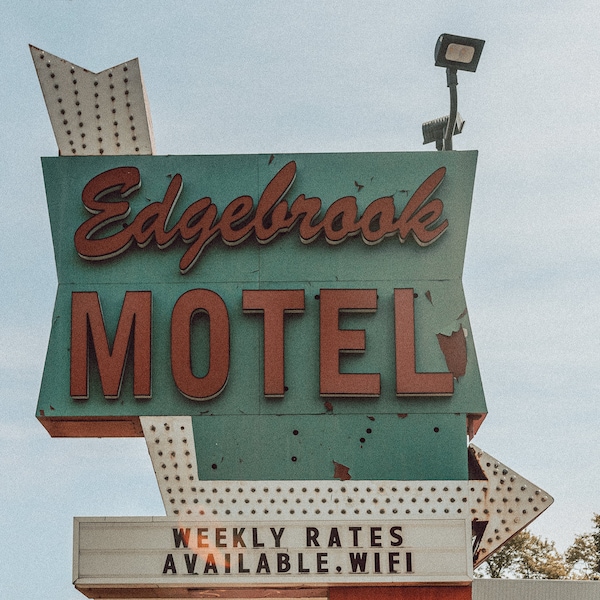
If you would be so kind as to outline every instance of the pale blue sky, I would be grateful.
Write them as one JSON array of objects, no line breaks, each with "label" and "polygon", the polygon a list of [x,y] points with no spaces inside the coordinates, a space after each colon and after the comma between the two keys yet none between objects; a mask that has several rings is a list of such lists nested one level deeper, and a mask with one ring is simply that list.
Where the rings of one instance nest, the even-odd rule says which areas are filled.
[{"label": "pale blue sky", "polygon": [[147,1],[23,0],[3,7],[0,136],[0,404],[4,416],[0,424],[0,597],[54,600],[81,597],[71,585],[72,517],[91,515],[152,515],[164,512],[143,440],[52,440],[34,417],[57,283],[39,157],[58,154],[28,47],[29,43],[96,72],[138,56],[147,88],[158,154],[423,150],[420,123],[448,113],[448,96],[444,71],[433,66],[433,50],[438,34],[446,32],[484,38],[486,44],[477,74],[459,73],[459,110],[467,123],[454,148],[480,150],[464,278],[464,286],[489,412],[475,443],[554,495],[555,503],[532,528],[565,548],[576,533],[590,529],[592,512],[600,512],[599,378],[600,374],[599,266],[600,210],[599,106],[600,16],[595,1],[468,2],[423,0],[323,1]]}]

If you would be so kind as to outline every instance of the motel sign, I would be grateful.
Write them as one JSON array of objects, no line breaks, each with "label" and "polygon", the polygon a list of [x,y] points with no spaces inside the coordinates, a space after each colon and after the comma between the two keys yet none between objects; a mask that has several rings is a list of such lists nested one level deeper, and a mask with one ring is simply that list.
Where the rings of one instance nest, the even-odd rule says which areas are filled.
[{"label": "motel sign", "polygon": [[552,497],[465,439],[474,437],[487,413],[462,281],[477,152],[422,152],[156,156],[138,60],[93,73],[32,46],[32,54],[60,152],[42,161],[59,283],[36,417],[53,437],[145,437],[167,516],[74,518],[73,580],[76,588],[88,597],[327,597],[337,600],[360,598],[471,598],[472,569],[550,505]]}]

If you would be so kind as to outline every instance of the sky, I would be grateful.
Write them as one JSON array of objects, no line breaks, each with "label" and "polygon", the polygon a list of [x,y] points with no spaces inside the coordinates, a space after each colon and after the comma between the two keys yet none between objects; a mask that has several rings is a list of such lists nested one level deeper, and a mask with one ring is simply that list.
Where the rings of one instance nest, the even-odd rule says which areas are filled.
[{"label": "sky", "polygon": [[95,72],[139,57],[152,115],[157,154],[212,154],[434,150],[422,145],[421,123],[449,113],[444,69],[434,67],[433,51],[438,35],[447,32],[487,40],[477,73],[459,73],[459,111],[467,123],[453,148],[480,151],[463,282],[489,414],[473,442],[553,495],[556,502],[530,528],[565,550],[576,534],[591,530],[592,513],[600,511],[600,381],[600,271],[600,206],[599,99],[600,13],[592,0],[514,2],[436,0],[306,1],[247,0],[243,2],[207,1],[22,0],[4,5],[0,71],[0,382],[0,597],[50,600],[83,598],[71,585],[72,517],[165,514],[144,439],[52,439],[34,417],[57,284],[40,158],[58,153],[29,50],[28,43]]}]

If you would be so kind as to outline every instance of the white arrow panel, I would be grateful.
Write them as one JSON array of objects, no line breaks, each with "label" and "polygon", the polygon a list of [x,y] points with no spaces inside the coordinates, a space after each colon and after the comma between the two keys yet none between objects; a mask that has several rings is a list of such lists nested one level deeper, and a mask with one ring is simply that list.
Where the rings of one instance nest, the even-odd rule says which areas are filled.
[{"label": "white arrow panel", "polygon": [[414,519],[446,519],[469,518],[479,535],[474,548],[475,567],[481,563],[552,504],[553,498],[546,492],[474,445],[470,447],[486,479],[462,481],[203,481],[198,476],[191,417],[140,417],[141,422],[167,516],[192,519],[241,518],[260,521],[265,519],[294,520],[337,519],[341,520]]},{"label": "white arrow panel", "polygon": [[473,522],[487,523],[478,546],[474,553],[474,565],[479,565],[513,536],[528,525],[553,503],[553,498],[546,492],[474,445],[470,445],[487,480],[469,480],[469,507]]},{"label": "white arrow panel", "polygon": [[30,46],[31,52],[47,107],[60,155],[65,156],[98,155],[147,155],[155,153],[149,109],[138,60],[134,59],[98,73],[93,73],[36,47]]}]

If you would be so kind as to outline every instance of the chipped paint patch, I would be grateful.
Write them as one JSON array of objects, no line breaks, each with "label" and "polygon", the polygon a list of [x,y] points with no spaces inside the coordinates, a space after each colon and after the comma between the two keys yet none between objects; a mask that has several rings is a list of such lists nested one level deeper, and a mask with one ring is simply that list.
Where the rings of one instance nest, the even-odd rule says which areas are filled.
[{"label": "chipped paint patch", "polygon": [[339,479],[343,481],[352,479],[349,473],[349,467],[346,466],[335,461],[332,461],[334,465],[334,479]]},{"label": "chipped paint patch", "polygon": [[453,332],[448,336],[441,333],[437,334],[438,343],[444,355],[448,369],[453,375],[456,380],[465,375],[467,363],[467,351],[465,331],[461,325],[458,330]]}]

